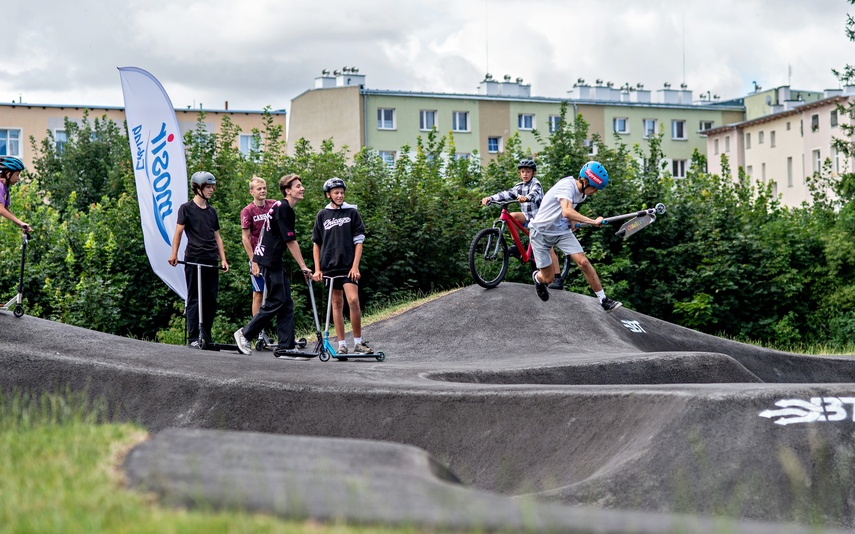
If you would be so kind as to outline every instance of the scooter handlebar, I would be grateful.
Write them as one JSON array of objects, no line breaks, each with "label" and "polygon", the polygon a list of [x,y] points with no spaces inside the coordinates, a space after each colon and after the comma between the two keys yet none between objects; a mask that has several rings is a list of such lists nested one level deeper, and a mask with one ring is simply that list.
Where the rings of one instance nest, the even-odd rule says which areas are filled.
[{"label": "scooter handlebar", "polygon": [[190,262],[183,260],[178,260],[177,263],[187,265],[204,267],[205,268],[212,268],[221,270],[225,271],[226,269],[220,265],[205,264],[203,263]]}]

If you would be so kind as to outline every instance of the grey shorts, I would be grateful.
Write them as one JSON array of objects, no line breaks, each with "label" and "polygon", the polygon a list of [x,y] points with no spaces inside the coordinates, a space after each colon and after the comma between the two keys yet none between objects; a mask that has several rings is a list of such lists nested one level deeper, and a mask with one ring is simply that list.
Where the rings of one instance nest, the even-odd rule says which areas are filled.
[{"label": "grey shorts", "polygon": [[544,235],[538,232],[533,226],[530,230],[530,241],[536,265],[539,268],[544,268],[550,266],[552,262],[550,255],[550,249],[554,247],[562,251],[565,255],[569,255],[583,252],[583,248],[573,233],[569,232],[558,235]]}]

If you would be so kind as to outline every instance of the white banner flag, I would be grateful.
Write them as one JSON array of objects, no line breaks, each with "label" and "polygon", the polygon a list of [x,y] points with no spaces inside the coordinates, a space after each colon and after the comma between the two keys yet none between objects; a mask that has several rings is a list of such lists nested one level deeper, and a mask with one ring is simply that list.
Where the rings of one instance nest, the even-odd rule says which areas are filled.
[{"label": "white banner flag", "polygon": [[[124,97],[126,118],[146,252],[153,270],[173,291],[186,300],[187,292],[183,268],[170,266],[167,261],[171,255],[173,238],[177,221],[177,214],[179,206],[188,201],[188,181],[183,141],[171,100],[162,86],[150,73],[135,67],[119,68]],[[186,240],[182,240],[178,257],[183,259]]]}]

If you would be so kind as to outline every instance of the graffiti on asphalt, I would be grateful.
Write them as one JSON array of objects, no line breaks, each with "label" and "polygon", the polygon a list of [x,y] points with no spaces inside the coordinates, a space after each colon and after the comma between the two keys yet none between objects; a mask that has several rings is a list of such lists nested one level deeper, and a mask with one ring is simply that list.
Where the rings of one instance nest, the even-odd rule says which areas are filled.
[{"label": "graffiti on asphalt", "polygon": [[[774,424],[785,425],[800,423],[829,422],[850,420],[855,422],[855,397],[813,397],[808,401],[797,399],[785,399],[779,400],[775,404],[779,409],[762,411],[759,415],[765,418],[776,418]],[[850,417],[847,407],[848,407],[852,414]]]},{"label": "graffiti on asphalt", "polygon": [[631,331],[637,333],[646,333],[646,332],[639,322],[634,320],[621,320],[624,326]]}]

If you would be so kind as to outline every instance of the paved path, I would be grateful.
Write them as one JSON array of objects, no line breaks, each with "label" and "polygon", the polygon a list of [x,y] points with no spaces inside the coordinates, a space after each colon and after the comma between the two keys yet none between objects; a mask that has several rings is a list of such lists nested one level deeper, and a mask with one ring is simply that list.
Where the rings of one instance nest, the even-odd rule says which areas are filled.
[{"label": "paved path", "polygon": [[[158,491],[165,499],[186,503],[198,499],[276,511],[285,515],[386,523],[585,532],[712,532],[716,522],[689,515],[723,514],[744,520],[731,526],[738,532],[780,532],[786,522],[817,523],[830,527],[855,526],[853,485],[855,360],[848,357],[806,357],[766,350],[705,335],[625,309],[605,315],[592,297],[556,292],[546,304],[536,299],[530,285],[504,284],[493,291],[471,286],[364,329],[368,339],[387,353],[387,361],[301,362],[277,360],[268,352],[246,356],[193,350],[125,339],[32,318],[0,314],[0,387],[52,391],[67,386],[105,396],[121,418],[138,422],[160,434],[130,455],[126,467],[133,484]],[[525,325],[507,324],[508,311],[523,302],[530,311]],[[253,470],[268,482],[242,476]],[[314,476],[328,468],[332,476]]]}]

